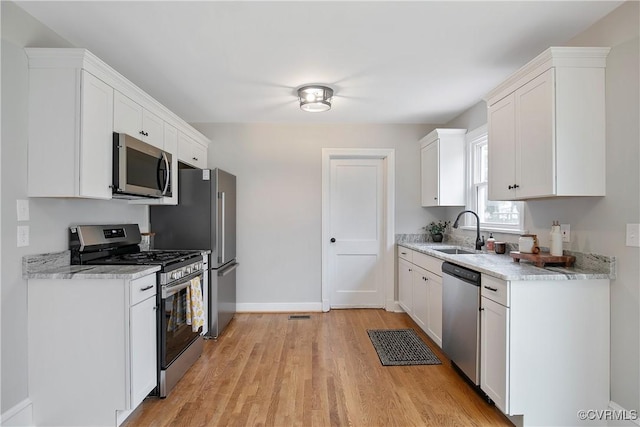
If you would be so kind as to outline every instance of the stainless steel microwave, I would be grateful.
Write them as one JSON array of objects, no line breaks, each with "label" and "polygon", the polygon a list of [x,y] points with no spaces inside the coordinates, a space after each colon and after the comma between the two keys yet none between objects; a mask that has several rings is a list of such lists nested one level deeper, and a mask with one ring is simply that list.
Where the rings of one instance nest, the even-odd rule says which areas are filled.
[{"label": "stainless steel microwave", "polygon": [[172,158],[171,154],[126,134],[113,132],[113,160],[112,189],[114,198],[130,199],[149,198],[172,197],[171,183],[172,172],[171,167]]}]

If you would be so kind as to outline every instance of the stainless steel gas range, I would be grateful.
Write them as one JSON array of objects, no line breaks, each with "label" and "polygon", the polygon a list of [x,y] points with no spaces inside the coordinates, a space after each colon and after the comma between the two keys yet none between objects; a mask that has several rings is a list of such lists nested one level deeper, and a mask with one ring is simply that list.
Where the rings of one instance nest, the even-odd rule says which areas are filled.
[{"label": "stainless steel gas range", "polygon": [[195,328],[190,322],[190,286],[199,278],[201,289],[206,287],[203,273],[207,271],[206,260],[200,250],[156,250],[140,251],[141,234],[137,224],[121,224],[119,225],[81,225],[70,228],[69,238],[72,264],[111,265],[156,265],[160,266],[156,281],[157,291],[158,385],[156,394],[160,397],[166,397],[178,381],[202,353],[202,327]]}]

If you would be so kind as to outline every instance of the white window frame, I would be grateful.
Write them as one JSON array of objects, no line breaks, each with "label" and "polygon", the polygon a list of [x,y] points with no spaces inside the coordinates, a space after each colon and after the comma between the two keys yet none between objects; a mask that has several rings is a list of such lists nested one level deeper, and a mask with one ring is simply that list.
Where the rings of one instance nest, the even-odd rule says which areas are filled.
[{"label": "white window frame", "polygon": [[[478,213],[477,194],[477,189],[474,180],[474,175],[477,171],[477,162],[474,152],[478,144],[485,143],[489,143],[488,138],[488,129],[486,124],[467,133],[465,138],[466,144],[466,183],[467,187],[466,196],[466,208]],[[480,229],[484,231],[490,232],[516,234],[522,234],[526,233],[524,226],[525,209],[524,202],[512,202],[517,204],[520,213],[519,220],[519,224],[510,225],[508,224],[497,225],[493,223],[480,222]],[[464,225],[460,228],[476,230],[475,218],[471,218],[470,214],[464,217]],[[488,186],[488,182],[484,185]]]}]

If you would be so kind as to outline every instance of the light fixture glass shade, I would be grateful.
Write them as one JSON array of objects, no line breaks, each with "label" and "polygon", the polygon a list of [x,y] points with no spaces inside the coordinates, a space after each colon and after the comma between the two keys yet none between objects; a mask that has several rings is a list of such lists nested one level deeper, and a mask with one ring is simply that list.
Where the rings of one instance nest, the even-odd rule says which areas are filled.
[{"label": "light fixture glass shade", "polygon": [[300,108],[305,111],[312,112],[321,112],[329,110],[331,107],[331,100],[333,96],[333,89],[323,86],[308,85],[298,89],[298,95],[300,103]]}]

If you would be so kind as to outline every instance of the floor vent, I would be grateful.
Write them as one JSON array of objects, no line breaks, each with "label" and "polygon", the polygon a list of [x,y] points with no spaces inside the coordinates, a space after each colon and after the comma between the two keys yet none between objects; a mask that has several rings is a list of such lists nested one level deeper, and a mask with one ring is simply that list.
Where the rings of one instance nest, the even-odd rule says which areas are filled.
[{"label": "floor vent", "polygon": [[291,315],[287,318],[290,320],[295,320],[310,319],[310,315]]}]

